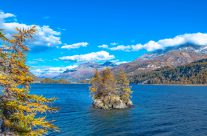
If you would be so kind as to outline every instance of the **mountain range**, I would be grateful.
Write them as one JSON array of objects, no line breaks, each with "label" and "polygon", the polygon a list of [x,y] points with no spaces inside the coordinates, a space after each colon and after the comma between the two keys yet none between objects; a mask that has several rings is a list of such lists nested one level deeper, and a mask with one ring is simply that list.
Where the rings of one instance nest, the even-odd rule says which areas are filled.
[{"label": "mountain range", "polygon": [[207,59],[201,59],[203,60],[196,61],[189,64],[184,65],[176,67],[176,68],[165,67],[160,69],[157,69],[147,73],[136,74],[129,77],[131,83],[140,84],[138,83],[145,84],[207,84]]},{"label": "mountain range", "polygon": [[115,63],[108,61],[102,64],[95,63],[93,62],[89,62],[81,64],[77,67],[71,70],[67,70],[55,77],[53,78],[56,79],[64,79],[68,80],[72,82],[79,82],[83,80],[89,80],[94,74],[95,70],[100,70],[104,69],[108,67],[108,68],[112,68],[118,66]]},{"label": "mountain range", "polygon": [[128,75],[129,76],[137,75],[138,74],[145,73],[158,69],[165,67],[175,68],[176,67],[180,66],[185,65],[198,60],[207,58],[207,50],[206,48],[202,48],[194,45],[187,45],[177,48],[173,48],[163,51],[159,51],[148,54],[146,54],[133,61],[128,63],[122,64],[112,69],[116,73],[121,69],[123,69]]},{"label": "mountain range", "polygon": [[[67,70],[60,74],[54,77],[54,79],[64,79],[68,80],[72,82],[79,82],[83,80],[89,80],[93,75],[95,71],[96,70],[100,70],[99,71],[107,67],[112,69],[112,70],[115,74],[119,72],[120,70],[124,70],[127,74],[131,81],[132,82],[136,83],[141,82],[139,79],[136,79],[141,75],[148,74],[148,75],[156,70],[165,69],[176,69],[177,67],[184,66],[190,64],[199,60],[206,59],[207,57],[207,46],[200,46],[189,44],[188,44],[180,46],[166,49],[167,50],[160,50],[146,54],[138,58],[131,62],[118,65],[117,65],[112,62],[108,61],[102,64],[95,63],[91,62],[86,62],[88,63],[81,64],[77,67],[71,70]],[[142,82],[145,82],[149,79],[146,79]]]}]

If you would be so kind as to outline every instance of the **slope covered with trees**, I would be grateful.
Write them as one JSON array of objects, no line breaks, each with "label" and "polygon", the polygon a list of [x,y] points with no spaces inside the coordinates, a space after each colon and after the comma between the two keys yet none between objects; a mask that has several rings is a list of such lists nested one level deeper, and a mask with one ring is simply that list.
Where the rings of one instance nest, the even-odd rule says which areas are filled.
[{"label": "slope covered with trees", "polygon": [[108,68],[100,72],[96,71],[95,75],[94,76],[91,81],[91,85],[90,90],[93,101],[93,103],[94,107],[108,110],[109,109],[118,109],[127,108],[131,106],[132,106],[131,97],[131,93],[132,93],[131,89],[129,85],[129,82],[127,78],[125,73],[122,70],[118,75],[116,80],[114,76],[109,68]]},{"label": "slope covered with trees", "polygon": [[149,72],[130,76],[130,80],[132,83],[136,83],[155,84],[207,84],[207,59],[203,59],[186,65],[177,67],[175,68],[171,68],[167,67]]}]

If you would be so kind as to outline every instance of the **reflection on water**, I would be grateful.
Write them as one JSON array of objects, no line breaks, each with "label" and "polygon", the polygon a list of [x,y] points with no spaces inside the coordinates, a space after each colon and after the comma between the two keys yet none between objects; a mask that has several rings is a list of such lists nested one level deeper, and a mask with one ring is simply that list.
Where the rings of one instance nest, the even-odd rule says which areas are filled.
[{"label": "reflection on water", "polygon": [[81,136],[85,135],[96,136],[100,135],[115,136],[128,136],[139,135],[150,136],[155,135],[162,136],[166,136],[183,135],[181,136],[197,135],[201,136],[207,134],[207,100],[206,102],[207,94],[207,87],[203,87],[171,86],[141,86],[133,85],[133,99],[134,107],[130,109],[108,111],[104,111],[92,108],[91,103],[91,99],[88,90],[88,85],[46,85],[36,84],[32,86],[32,93],[39,94],[43,94],[48,97],[52,97],[54,96],[58,98],[54,105],[60,108],[60,112],[48,115],[48,119],[56,119],[56,125],[61,129],[61,133],[51,133],[50,136],[75,136],[79,135]]}]

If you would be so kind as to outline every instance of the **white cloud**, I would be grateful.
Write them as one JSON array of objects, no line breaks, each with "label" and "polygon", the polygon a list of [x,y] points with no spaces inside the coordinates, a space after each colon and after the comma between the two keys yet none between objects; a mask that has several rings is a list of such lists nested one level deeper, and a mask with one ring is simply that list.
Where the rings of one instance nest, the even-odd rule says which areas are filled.
[{"label": "white cloud", "polygon": [[[114,51],[120,50],[123,51],[137,51],[143,49],[144,49],[148,51],[152,51],[159,50],[159,49],[163,50],[169,47],[173,47],[178,46],[185,44],[195,44],[201,46],[207,46],[207,33],[193,33],[191,34],[185,34],[176,36],[173,38],[162,39],[158,41],[152,41],[152,40],[144,44],[140,44],[128,45],[118,45],[115,47],[104,46],[106,47],[104,48]],[[97,46],[100,47],[102,46]]]},{"label": "white cloud", "polygon": [[[165,48],[161,45],[154,41],[149,41],[149,42],[143,45],[144,46],[142,47],[148,51],[152,51],[160,49],[161,49]],[[141,49],[142,49],[142,48],[141,47]]]},{"label": "white cloud", "polygon": [[131,46],[119,45],[118,46],[110,48],[110,50],[114,51],[118,50],[125,51],[129,51],[131,48]]},{"label": "white cloud", "polygon": [[110,47],[106,44],[103,44],[98,46],[100,48],[108,49],[106,48]]},{"label": "white cloud", "polygon": [[143,44],[137,44],[129,46],[131,47],[131,50],[136,51],[137,51],[143,48],[142,45]]},{"label": "white cloud", "polygon": [[70,66],[62,67],[39,67],[41,68],[33,67],[31,70],[31,72],[35,75],[39,77],[49,77],[51,78],[56,76],[60,74],[61,73],[62,73],[67,70],[73,69],[79,66],[77,65],[68,65]]},{"label": "white cloud", "polygon": [[80,43],[76,43],[69,45],[66,44],[61,47],[61,48],[66,49],[74,49],[82,47],[84,47],[88,46],[88,43],[86,42],[78,42]]},{"label": "white cloud", "polygon": [[164,49],[168,47],[172,47],[181,45],[186,44],[194,44],[202,46],[206,46],[207,44],[207,34],[205,33],[194,33],[192,34],[187,34],[179,35],[173,38],[163,39],[156,42],[155,41],[151,41],[144,45],[144,49],[146,49],[148,51],[153,51],[159,49]]},{"label": "white cloud", "polygon": [[33,45],[48,46],[54,46],[58,45],[62,43],[60,39],[60,37],[61,33],[54,30],[48,26],[41,26],[33,24],[29,25],[21,23],[15,21],[11,22],[11,21],[9,22],[5,19],[15,19],[15,15],[10,13],[8,13],[0,12],[0,23],[1,29],[5,29],[4,30],[7,35],[7,36],[11,36],[11,34],[15,33],[17,27],[20,28],[25,28],[25,29],[33,27],[31,26],[36,26],[37,32],[34,36],[34,41],[29,44]]},{"label": "white cloud", "polygon": [[128,63],[128,61],[119,61],[114,64],[120,65],[121,64]]},{"label": "white cloud", "polygon": [[15,17],[15,15],[10,13],[5,13],[1,11],[0,14],[0,21],[6,19],[6,18]]},{"label": "white cloud", "polygon": [[97,62],[98,61],[102,61],[114,59],[115,57],[114,55],[110,55],[108,52],[104,51],[101,51],[97,52],[90,52],[92,53],[78,55],[68,56],[61,57],[59,58],[60,60],[71,61],[84,62],[93,61]]}]

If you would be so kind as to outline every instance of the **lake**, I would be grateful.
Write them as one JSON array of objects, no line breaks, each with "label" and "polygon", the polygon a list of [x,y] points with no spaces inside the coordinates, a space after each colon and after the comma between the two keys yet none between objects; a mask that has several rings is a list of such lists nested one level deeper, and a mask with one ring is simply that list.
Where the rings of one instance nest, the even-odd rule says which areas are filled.
[{"label": "lake", "polygon": [[53,104],[60,108],[59,112],[48,115],[48,119],[52,120],[56,120],[55,124],[60,128],[61,132],[59,133],[49,133],[50,136],[126,136],[200,136],[207,135],[207,87],[202,86],[198,87],[194,86],[168,86],[146,85],[132,85],[133,95],[132,100],[134,104],[134,107],[130,109],[122,110],[104,111],[92,108],[91,103],[92,103],[88,89],[90,85],[74,84],[70,85],[52,84],[33,84],[30,92],[37,94],[42,94],[47,97],[55,97],[59,99]]}]

